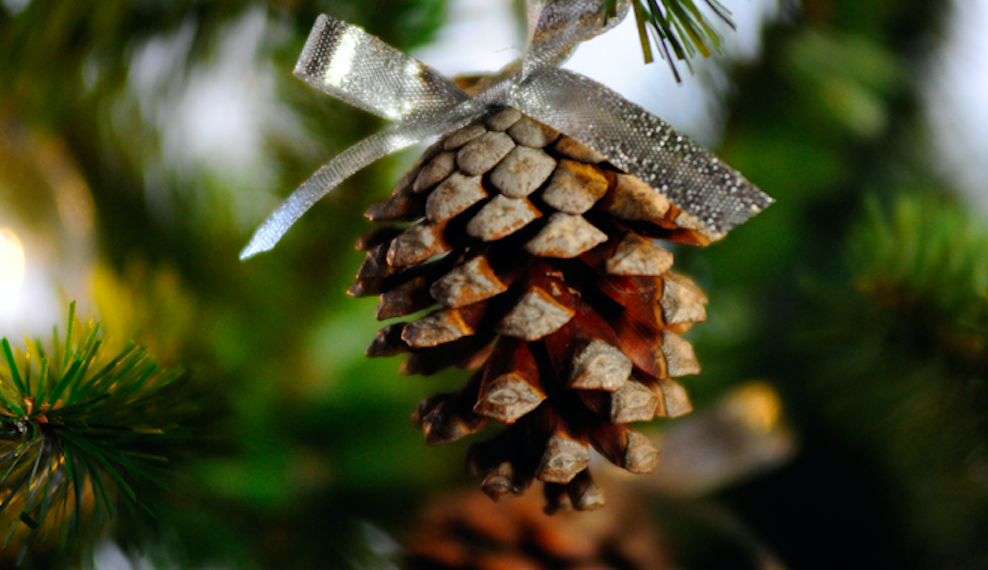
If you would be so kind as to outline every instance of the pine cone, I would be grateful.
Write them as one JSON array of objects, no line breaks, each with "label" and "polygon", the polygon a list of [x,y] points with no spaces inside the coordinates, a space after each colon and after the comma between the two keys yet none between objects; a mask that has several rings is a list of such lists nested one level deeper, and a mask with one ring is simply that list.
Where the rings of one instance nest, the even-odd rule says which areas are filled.
[{"label": "pine cone", "polygon": [[468,463],[474,471],[486,474],[482,487],[493,499],[519,494],[536,478],[544,482],[549,511],[571,506],[581,511],[602,506],[604,498],[587,471],[591,445],[613,463],[635,474],[652,472],[659,454],[646,437],[630,428],[627,423],[681,415],[692,410],[684,389],[671,379],[700,372],[691,344],[678,336],[705,317],[706,295],[689,279],[671,271],[673,254],[655,244],[653,237],[704,246],[710,241],[700,225],[643,182],[612,167],[603,156],[512,109],[504,109],[447,136],[428,151],[388,197],[365,213],[374,222],[406,222],[377,228],[361,238],[356,246],[368,254],[349,293],[355,296],[380,295],[377,317],[382,320],[406,316],[439,305],[420,319],[384,326],[367,351],[369,357],[410,353],[401,370],[408,374],[432,374],[453,365],[476,371],[457,393],[436,394],[422,401],[413,417],[430,445],[448,443],[484,428],[492,418],[508,425],[498,436],[470,448]]},{"label": "pine cone", "polygon": [[[404,543],[399,567],[414,570],[660,570],[674,567],[667,545],[636,497],[620,493],[609,509],[587,515],[546,517],[536,501],[526,498],[496,505],[482,497],[457,493],[434,501],[417,517]],[[623,521],[635,521],[630,526]]]}]

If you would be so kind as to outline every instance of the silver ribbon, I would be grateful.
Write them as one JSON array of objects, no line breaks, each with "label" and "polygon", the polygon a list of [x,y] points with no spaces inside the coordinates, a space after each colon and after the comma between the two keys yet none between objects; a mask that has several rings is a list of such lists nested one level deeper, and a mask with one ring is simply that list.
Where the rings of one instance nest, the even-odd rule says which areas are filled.
[{"label": "silver ribbon", "polygon": [[355,144],[332,159],[303,184],[258,229],[240,255],[241,260],[273,248],[282,236],[313,204],[354,173],[383,156],[470,124],[495,108],[512,107],[601,153],[614,165],[646,182],[698,222],[700,231],[715,240],[771,204],[773,200],[708,151],[650,113],[590,78],[559,68],[580,43],[613,27],[627,14],[631,0],[616,0],[616,15],[606,18],[607,0],[527,0],[528,45],[522,58],[489,80],[472,96],[431,68],[388,45],[358,27],[323,15],[319,16],[295,68],[295,75],[315,88],[373,114],[395,122],[392,126]]}]

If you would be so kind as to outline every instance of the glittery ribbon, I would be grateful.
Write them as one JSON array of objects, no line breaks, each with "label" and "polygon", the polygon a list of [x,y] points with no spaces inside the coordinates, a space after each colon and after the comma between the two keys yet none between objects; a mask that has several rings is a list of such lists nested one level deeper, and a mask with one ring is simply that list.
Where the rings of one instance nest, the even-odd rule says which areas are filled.
[{"label": "glittery ribbon", "polygon": [[580,43],[613,27],[627,14],[631,0],[616,0],[616,14],[606,17],[607,0],[527,0],[528,44],[523,57],[489,80],[472,96],[432,69],[353,25],[323,15],[318,18],[295,68],[294,75],[321,91],[373,114],[395,122],[390,127],[355,144],[332,159],[303,184],[260,227],[240,255],[241,260],[271,249],[307,209],[348,177],[383,156],[462,127],[500,107],[512,107],[600,152],[615,166],[643,180],[696,220],[698,230],[715,240],[771,204],[773,200],[708,151],[650,113],[590,78],[559,68]]}]

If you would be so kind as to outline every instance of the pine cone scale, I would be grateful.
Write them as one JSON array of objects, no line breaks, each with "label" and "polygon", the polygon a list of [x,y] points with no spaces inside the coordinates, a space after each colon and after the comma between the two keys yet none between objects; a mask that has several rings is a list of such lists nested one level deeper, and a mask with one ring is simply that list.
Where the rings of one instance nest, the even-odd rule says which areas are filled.
[{"label": "pine cone scale", "polygon": [[487,255],[477,255],[466,262],[453,268],[450,272],[435,280],[429,290],[431,297],[444,306],[454,308],[468,305],[485,300],[505,292],[509,288],[498,276],[491,266]]},{"label": "pine cone scale", "polygon": [[542,385],[537,362],[528,343],[509,337],[503,337],[498,340],[490,357],[490,364],[486,366],[478,398],[473,410],[478,414],[498,420],[506,424],[511,424],[540,405],[546,398],[545,390]]},{"label": "pine cone scale", "polygon": [[532,148],[525,146],[517,146],[494,168],[491,174],[491,184],[499,190],[501,194],[509,198],[525,198],[541,187],[557,167],[557,161],[548,154],[539,148]]}]

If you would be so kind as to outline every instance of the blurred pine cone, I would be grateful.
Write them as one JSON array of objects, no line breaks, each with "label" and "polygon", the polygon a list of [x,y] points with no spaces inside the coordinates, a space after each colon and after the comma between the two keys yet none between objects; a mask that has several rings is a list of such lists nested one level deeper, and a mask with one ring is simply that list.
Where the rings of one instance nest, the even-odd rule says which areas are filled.
[{"label": "blurred pine cone", "polygon": [[366,353],[371,357],[409,353],[402,372],[429,375],[453,365],[477,371],[459,392],[435,394],[421,402],[413,417],[430,445],[448,443],[481,429],[493,418],[509,426],[493,439],[473,446],[468,453],[471,469],[486,474],[482,489],[494,499],[522,493],[534,478],[544,482],[549,511],[571,506],[581,511],[602,506],[604,498],[587,471],[591,445],[615,464],[633,473],[651,473],[659,454],[647,438],[629,427],[627,423],[681,415],[692,411],[685,390],[671,379],[700,372],[691,345],[678,335],[705,318],[706,295],[689,279],[671,271],[673,254],[655,244],[654,237],[704,246],[711,241],[696,222],[643,182],[612,167],[603,156],[510,108],[450,134],[426,152],[389,198],[372,206],[365,214],[374,222],[393,222],[364,235],[356,245],[368,254],[349,293],[356,296],[381,295],[377,315],[380,320],[406,316],[439,305],[436,309],[412,321],[388,325],[380,331]]},{"label": "blurred pine cone", "polygon": [[[610,508],[587,515],[547,517],[540,509],[537,500],[525,498],[496,505],[478,495],[457,494],[434,502],[419,516],[404,544],[401,567],[411,570],[659,570],[673,567],[667,548],[646,514],[636,507],[640,503],[624,500],[612,501]],[[622,524],[632,520],[635,524]]]}]

